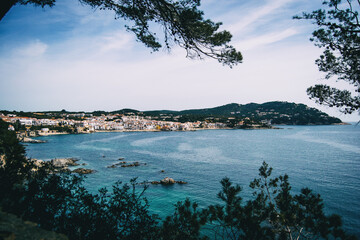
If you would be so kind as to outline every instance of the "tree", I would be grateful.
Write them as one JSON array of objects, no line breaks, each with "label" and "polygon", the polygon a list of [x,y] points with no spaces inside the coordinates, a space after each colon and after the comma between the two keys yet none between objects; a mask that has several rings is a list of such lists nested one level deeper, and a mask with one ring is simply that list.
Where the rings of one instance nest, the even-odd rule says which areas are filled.
[{"label": "tree", "polygon": [[210,206],[207,211],[216,239],[231,239],[235,240],[246,239],[277,239],[282,240],[305,239],[356,239],[356,237],[347,235],[342,228],[341,218],[337,215],[325,215],[323,202],[319,194],[313,193],[310,189],[306,188],[301,189],[301,193],[297,195],[292,195],[288,176],[286,174],[275,178],[270,178],[273,169],[264,162],[259,169],[259,177],[250,183],[250,187],[254,190],[253,195],[255,199],[247,201],[246,204],[242,204],[242,199],[239,195],[241,191],[241,187],[237,185],[234,186],[228,178],[224,178],[221,182],[222,186],[222,191],[217,195],[225,204],[221,205]]},{"label": "tree", "polygon": [[[204,13],[197,8],[200,6],[200,0],[133,0],[78,0],[82,3],[101,10],[109,10],[114,12],[116,18],[121,18],[132,22],[132,26],[126,26],[127,30],[133,32],[136,36],[138,40],[154,51],[158,51],[162,46],[155,32],[151,31],[150,24],[155,23],[161,26],[164,34],[163,41],[167,49],[171,49],[172,44],[176,44],[185,49],[189,58],[198,58],[209,57],[217,60],[224,65],[233,66],[242,62],[242,55],[232,46],[227,44],[231,41],[232,35],[227,31],[217,31],[222,23],[215,23],[210,20],[203,17]],[[31,4],[42,7],[55,5],[56,0],[8,0],[3,2],[0,13],[0,19],[16,4],[26,5]]]},{"label": "tree", "polygon": [[349,90],[340,90],[323,84],[314,86],[307,89],[308,95],[318,103],[332,107],[338,107],[342,113],[351,113],[360,109],[360,98],[359,94],[360,90],[360,27],[358,10],[360,6],[360,1],[346,0],[327,0],[322,2],[328,9],[321,9],[308,13],[303,13],[302,16],[296,16],[293,18],[313,20],[313,24],[317,25],[317,29],[313,32],[313,36],[310,40],[314,42],[316,46],[324,49],[323,53],[316,61],[319,70],[326,73],[325,79],[329,79],[335,77],[339,80],[344,81],[354,88],[356,94],[354,95]]},{"label": "tree", "polygon": [[230,239],[234,240],[247,239],[274,239],[274,235],[267,226],[261,226],[261,224],[265,219],[263,214],[259,214],[256,210],[261,208],[264,206],[254,205],[252,201],[249,201],[245,204],[243,204],[242,199],[239,195],[242,189],[238,184],[234,186],[228,177],[221,180],[222,190],[218,194],[218,198],[224,202],[224,205],[217,204],[217,205],[210,205],[206,211],[207,212],[210,228],[214,235],[215,239]]},{"label": "tree", "polygon": [[203,211],[199,210],[197,203],[191,202],[188,198],[183,202],[178,202],[175,206],[175,211],[173,215],[167,217],[163,222],[161,230],[161,235],[162,239],[167,240],[169,239],[174,240],[181,240],[185,239],[190,240],[202,240],[209,239],[205,236],[201,236],[200,231],[201,227],[206,224],[206,216]]},{"label": "tree", "polygon": [[3,199],[7,192],[11,191],[11,190],[15,185],[20,184],[29,176],[32,166],[30,162],[26,159],[25,154],[25,148],[20,144],[14,131],[8,131],[9,124],[0,119],[0,190],[0,199]]}]

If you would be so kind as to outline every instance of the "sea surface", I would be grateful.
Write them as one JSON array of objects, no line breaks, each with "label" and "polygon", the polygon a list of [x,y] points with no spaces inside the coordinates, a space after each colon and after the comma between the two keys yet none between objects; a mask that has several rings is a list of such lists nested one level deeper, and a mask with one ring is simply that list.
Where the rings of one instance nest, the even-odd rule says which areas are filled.
[{"label": "sea surface", "polygon": [[[138,177],[138,181],[159,181],[165,177],[169,177],[189,183],[184,185],[177,184],[172,186],[151,185],[146,192],[146,197],[150,201],[151,211],[163,217],[172,213],[175,203],[189,198],[199,203],[200,207],[220,202],[216,196],[221,188],[219,181],[224,177],[229,177],[233,183],[240,184],[243,188],[242,195],[245,200],[250,198],[252,191],[249,187],[249,183],[258,175],[258,170],[264,160],[273,168],[273,177],[287,173],[289,175],[293,193],[297,195],[302,187],[308,187],[320,194],[324,200],[326,212],[340,214],[343,218],[344,225],[347,231],[360,237],[360,126],[350,125],[343,126],[283,126],[278,130],[206,130],[187,132],[118,132],[51,136],[37,138],[49,141],[43,144],[27,144],[26,149],[29,157],[45,160],[56,158],[76,157],[80,159],[79,163],[86,163],[86,168],[94,169],[98,172],[87,176],[85,186],[93,192],[102,187],[109,187],[117,181],[129,182],[131,178]],[[130,163],[136,161],[147,164],[137,167],[119,168],[106,168],[113,164],[119,162],[119,157]]]}]

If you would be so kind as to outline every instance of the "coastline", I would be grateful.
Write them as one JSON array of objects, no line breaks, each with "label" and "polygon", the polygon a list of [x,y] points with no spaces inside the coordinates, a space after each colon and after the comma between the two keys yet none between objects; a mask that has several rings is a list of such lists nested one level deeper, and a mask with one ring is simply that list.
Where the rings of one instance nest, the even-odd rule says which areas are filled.
[{"label": "coastline", "polygon": [[[169,130],[167,131],[155,129],[136,129],[130,130],[132,129],[118,130],[97,130],[89,132],[72,133],[64,132],[58,132],[44,133],[40,134],[37,136],[28,137],[24,137],[20,138],[20,142],[27,143],[46,143],[46,141],[38,140],[34,138],[42,137],[58,135],[67,135],[71,134],[72,135],[81,134],[104,133],[109,133],[114,132],[112,133],[129,132],[190,132],[194,131],[213,130],[268,130],[273,129],[277,130],[280,129],[284,129],[276,126],[293,126],[295,125],[280,124],[276,124],[278,125],[267,127],[262,127],[252,126],[245,128],[194,128],[187,130]],[[303,126],[337,126],[352,125],[351,123],[343,122],[339,123],[327,124],[308,124]]]}]

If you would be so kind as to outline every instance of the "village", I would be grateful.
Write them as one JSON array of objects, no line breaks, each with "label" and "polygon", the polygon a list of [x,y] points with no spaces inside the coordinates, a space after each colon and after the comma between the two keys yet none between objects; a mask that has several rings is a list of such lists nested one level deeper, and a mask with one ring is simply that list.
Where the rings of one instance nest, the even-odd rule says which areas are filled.
[{"label": "village", "polygon": [[202,129],[227,129],[227,124],[218,122],[214,123],[204,121],[188,122],[183,123],[179,122],[154,120],[147,116],[146,117],[133,114],[126,115],[121,114],[94,116],[91,114],[68,114],[60,118],[42,118],[18,116],[14,114],[6,114],[0,113],[0,118],[4,121],[9,123],[9,130],[16,131],[20,139],[27,137],[34,137],[60,134],[79,133],[87,133],[113,131],[121,132],[130,131],[192,131]]}]

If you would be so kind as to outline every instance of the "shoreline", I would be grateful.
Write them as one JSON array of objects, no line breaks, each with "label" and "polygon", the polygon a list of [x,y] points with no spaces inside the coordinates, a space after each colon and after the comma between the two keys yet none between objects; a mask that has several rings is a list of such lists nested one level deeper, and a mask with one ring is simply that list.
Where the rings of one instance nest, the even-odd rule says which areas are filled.
[{"label": "shoreline", "polygon": [[281,129],[276,127],[271,127],[273,128],[249,128],[245,129],[235,128],[202,128],[187,130],[172,130],[166,131],[153,129],[135,130],[98,130],[91,132],[71,133],[64,132],[52,133],[42,134],[38,136],[28,137],[26,137],[19,139],[20,142],[25,143],[46,143],[46,141],[38,140],[35,139],[35,138],[51,136],[58,135],[73,135],[82,134],[103,133],[110,133],[131,132],[192,132],[196,131],[213,130],[246,130],[277,129]]},{"label": "shoreline", "polygon": [[25,143],[44,143],[47,141],[43,141],[34,139],[34,138],[51,136],[58,135],[72,135],[81,134],[104,133],[110,133],[115,132],[113,133],[128,132],[188,132],[208,130],[274,130],[284,129],[276,126],[333,126],[341,126],[352,125],[351,123],[343,122],[342,123],[326,124],[321,124],[317,125],[315,124],[299,125],[295,125],[279,124],[269,127],[237,128],[195,128],[187,130],[171,130],[167,131],[154,129],[122,130],[97,130],[90,132],[72,133],[64,132],[50,133],[42,134],[38,136],[30,137],[25,137],[21,139],[19,139],[20,142]]}]

